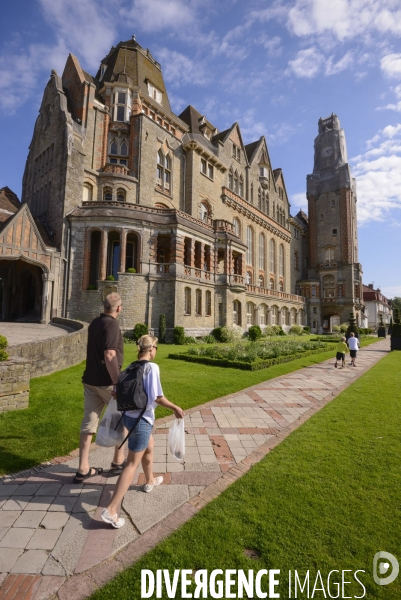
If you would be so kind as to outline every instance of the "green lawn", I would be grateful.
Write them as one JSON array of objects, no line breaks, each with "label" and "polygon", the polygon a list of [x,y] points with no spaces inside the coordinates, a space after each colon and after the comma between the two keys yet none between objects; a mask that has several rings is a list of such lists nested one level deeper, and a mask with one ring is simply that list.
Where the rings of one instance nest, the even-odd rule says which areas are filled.
[{"label": "green lawn", "polygon": [[[280,598],[288,599],[288,571],[297,569],[303,578],[309,568],[312,584],[309,596],[298,592],[298,598],[319,598],[330,597],[327,592],[327,575],[332,570],[362,571],[358,576],[366,588],[366,595],[348,571],[344,579],[354,581],[338,596],[335,586],[331,587],[331,597],[362,597],[372,599],[399,600],[401,596],[401,575],[389,586],[380,586],[374,583],[372,575],[373,555],[380,550],[391,552],[401,561],[401,476],[400,467],[401,445],[401,352],[392,352],[334,400],[292,434],[251,470],[170,537],[107,585],[92,596],[92,600],[128,600],[140,598],[140,569],[168,569],[171,575],[174,569],[209,570],[224,569],[280,569]],[[318,569],[322,574],[326,595],[321,591],[312,592]],[[248,558],[244,553],[246,549],[255,551],[257,559]],[[338,573],[333,573],[332,582],[338,581]]]},{"label": "green lawn", "polygon": [[[29,409],[0,414],[0,475],[19,471],[36,465],[44,461],[67,454],[72,450],[78,447],[80,422],[82,418],[83,396],[81,380],[84,363],[77,366],[43,377],[32,379]],[[160,366],[163,391],[170,400],[185,408],[189,408],[283,374],[320,362],[333,356],[333,350],[255,372],[249,372],[226,368],[219,368],[171,360],[167,358],[167,353],[187,350],[188,346],[159,345],[157,361]],[[127,364],[136,358],[136,345],[125,344],[125,363]],[[155,416],[160,417],[171,413],[165,409],[159,407]],[[370,338],[361,344],[377,342],[377,338]]]}]

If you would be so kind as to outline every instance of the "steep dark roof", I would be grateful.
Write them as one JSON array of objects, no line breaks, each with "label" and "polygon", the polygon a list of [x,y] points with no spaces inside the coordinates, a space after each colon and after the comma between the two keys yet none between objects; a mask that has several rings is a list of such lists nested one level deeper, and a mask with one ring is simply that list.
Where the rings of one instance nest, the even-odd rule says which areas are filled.
[{"label": "steep dark roof", "polygon": [[233,127],[229,127],[231,128],[225,130],[214,136],[213,137],[213,143],[215,143],[219,141],[224,142],[232,130]]},{"label": "steep dark roof", "polygon": [[19,200],[17,195],[7,186],[0,189],[0,208],[14,212],[20,208],[21,204]]},{"label": "steep dark roof", "polygon": [[56,247],[56,245],[54,241],[50,235],[48,231],[48,228],[40,221],[37,218],[33,217],[36,225],[43,241],[46,246],[55,247]]},{"label": "steep dark roof", "polygon": [[274,169],[273,172],[275,180],[276,181],[277,181],[279,177],[282,172],[282,169],[280,168],[276,168],[278,169]]},{"label": "steep dark roof", "polygon": [[248,160],[251,164],[253,156],[261,142],[261,139],[251,143],[244,146],[248,159]]},{"label": "steep dark roof", "polygon": [[[162,106],[166,111],[171,112],[167,91],[164,82],[160,64],[153,58],[148,49],[143,49],[135,40],[131,40],[120,42],[117,46],[112,48],[107,56],[102,60],[101,64],[107,65],[101,84],[104,82],[112,82],[122,75],[127,75],[133,86],[138,86],[142,95],[149,96],[147,82],[152,83],[156,88],[162,92]],[[100,68],[95,78],[100,79]]]},{"label": "steep dark roof", "polygon": [[296,216],[299,220],[303,221],[307,226],[308,224],[308,217],[306,213],[304,211],[300,210],[297,214]]},{"label": "steep dark roof", "polygon": [[[189,127],[191,133],[195,133],[200,134],[202,133],[199,126],[200,124],[200,120],[205,117],[195,109],[192,105],[188,105],[184,110],[179,116],[180,119],[186,123]],[[206,123],[209,129],[216,129],[206,118]],[[214,136],[213,139],[214,140],[216,136]]]}]

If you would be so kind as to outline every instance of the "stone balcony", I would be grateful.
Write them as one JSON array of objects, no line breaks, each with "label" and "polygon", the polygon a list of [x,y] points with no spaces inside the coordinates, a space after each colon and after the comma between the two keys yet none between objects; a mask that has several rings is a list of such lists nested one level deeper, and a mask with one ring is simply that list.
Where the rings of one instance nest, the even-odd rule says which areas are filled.
[{"label": "stone balcony", "polygon": [[292,302],[304,303],[306,299],[302,296],[297,295],[270,289],[261,287],[254,285],[247,284],[246,288],[248,292],[254,293],[280,300],[288,300]]}]

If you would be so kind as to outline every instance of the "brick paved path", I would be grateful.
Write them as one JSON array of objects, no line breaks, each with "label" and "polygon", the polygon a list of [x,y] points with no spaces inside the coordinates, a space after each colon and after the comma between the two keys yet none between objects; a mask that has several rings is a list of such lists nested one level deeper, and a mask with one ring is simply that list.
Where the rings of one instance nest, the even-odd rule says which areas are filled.
[{"label": "brick paved path", "polygon": [[[148,494],[142,493],[143,473],[138,473],[124,499],[122,509],[127,524],[117,531],[100,520],[101,509],[107,505],[117,477],[107,472],[80,485],[72,485],[72,478],[77,468],[76,450],[68,457],[56,458],[51,466],[23,477],[4,479],[0,486],[0,600],[45,600],[52,598],[71,600],[88,597],[91,593],[152,548],[243,474],[291,432],[383,357],[389,349],[389,340],[383,340],[358,352],[357,368],[333,369],[333,359],[271,380],[188,411],[185,419],[187,448],[184,461],[179,462],[169,454],[167,446],[168,427],[172,424],[171,417],[157,421],[155,432],[155,473],[164,475],[165,483]],[[94,446],[91,456],[91,464],[108,470],[112,451]]]}]

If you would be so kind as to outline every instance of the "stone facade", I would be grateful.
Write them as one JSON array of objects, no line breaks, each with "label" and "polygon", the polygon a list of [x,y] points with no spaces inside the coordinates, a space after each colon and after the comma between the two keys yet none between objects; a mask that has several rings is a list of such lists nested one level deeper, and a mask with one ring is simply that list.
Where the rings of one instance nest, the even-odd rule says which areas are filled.
[{"label": "stone facade", "polygon": [[22,409],[28,407],[29,399],[30,382],[31,372],[31,361],[24,358],[13,357],[5,362],[0,362],[0,413],[12,410]]},{"label": "stone facade", "polygon": [[[188,333],[205,334],[220,325],[238,325],[244,330],[253,324],[280,324],[288,328],[293,324],[312,324],[312,308],[307,315],[305,299],[314,280],[319,287],[321,257],[319,253],[326,233],[313,215],[309,236],[307,216],[303,212],[291,217],[283,171],[272,167],[265,137],[244,146],[238,122],[221,132],[190,105],[178,117],[171,110],[160,65],[133,39],[112,48],[94,77],[83,71],[76,57],[70,55],[61,78],[53,71],[44,94],[25,169],[22,200],[50,234],[60,255],[58,285],[51,297],[52,314],[89,321],[99,312],[105,291],[115,289],[122,295],[124,306],[122,329],[131,329],[140,321],[157,331],[160,314],[166,314],[168,331],[180,324]],[[341,241],[347,230],[349,252],[341,261],[355,260],[352,243],[355,224],[347,208],[353,197],[352,187],[338,187],[338,207],[333,219],[343,219]],[[311,198],[333,193],[331,189],[312,192],[308,187],[310,210],[314,216],[321,208]],[[319,324],[325,311],[319,310]]]}]

